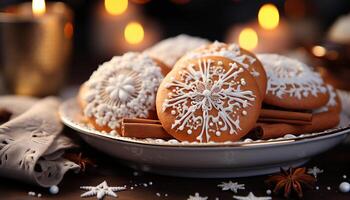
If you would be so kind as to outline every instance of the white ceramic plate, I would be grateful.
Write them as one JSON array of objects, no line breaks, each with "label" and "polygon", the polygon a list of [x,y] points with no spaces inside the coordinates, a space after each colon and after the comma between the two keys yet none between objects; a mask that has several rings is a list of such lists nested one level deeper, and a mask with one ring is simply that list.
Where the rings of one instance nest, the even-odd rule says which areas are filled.
[{"label": "white ceramic plate", "polygon": [[140,139],[128,138],[99,132],[81,122],[82,115],[81,110],[75,100],[71,99],[63,103],[60,108],[60,115],[63,123],[75,130],[79,133],[83,140],[93,147],[101,151],[117,158],[134,169],[161,174],[188,177],[238,177],[259,175],[271,173],[279,171],[279,167],[299,166],[305,163],[313,156],[328,150],[343,141],[346,136],[350,131],[350,127],[337,128],[317,133],[306,134],[299,136],[290,135],[286,137],[270,140],[261,140],[253,141],[249,139],[239,142],[217,143],[186,143],[173,140],[166,141],[157,139]]}]

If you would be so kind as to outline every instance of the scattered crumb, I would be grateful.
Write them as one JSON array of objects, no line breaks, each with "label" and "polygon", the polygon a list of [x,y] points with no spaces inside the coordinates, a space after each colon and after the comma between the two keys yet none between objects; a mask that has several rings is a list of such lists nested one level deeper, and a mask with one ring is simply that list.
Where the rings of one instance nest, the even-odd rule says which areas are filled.
[{"label": "scattered crumb", "polygon": [[140,174],[136,171],[134,171],[133,174],[134,176],[138,176]]},{"label": "scattered crumb", "polygon": [[149,182],[149,185],[153,185],[153,182]]},{"label": "scattered crumb", "polygon": [[267,191],[266,189],[266,194],[269,195],[273,194],[272,193],[272,192],[269,188]]},{"label": "scattered crumb", "polygon": [[148,187],[147,183],[144,183],[143,185],[144,187]]},{"label": "scattered crumb", "polygon": [[156,196],[160,197],[161,195],[161,194],[157,192],[156,195]]},{"label": "scattered crumb", "polygon": [[319,186],[316,186],[316,190],[319,190],[320,189]]},{"label": "scattered crumb", "polygon": [[325,189],[330,190],[331,190],[331,187],[329,186]]}]

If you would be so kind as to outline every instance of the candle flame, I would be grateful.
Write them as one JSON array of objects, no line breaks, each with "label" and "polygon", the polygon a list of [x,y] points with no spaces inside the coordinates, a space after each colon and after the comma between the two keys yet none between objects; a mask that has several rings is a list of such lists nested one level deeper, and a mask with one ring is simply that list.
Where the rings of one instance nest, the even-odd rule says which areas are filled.
[{"label": "candle flame", "polygon": [[272,4],[266,4],[262,6],[259,11],[258,16],[259,25],[263,28],[269,30],[271,30],[277,27],[279,23],[279,14],[278,10],[276,6]]},{"label": "candle flame", "polygon": [[124,13],[127,10],[128,6],[128,0],[105,0],[104,2],[105,8],[108,13],[112,15],[120,15]]},{"label": "candle flame", "polygon": [[46,10],[46,7],[45,0],[33,0],[32,3],[32,10],[34,15],[39,16],[45,14]]},{"label": "candle flame", "polygon": [[240,33],[239,35],[238,42],[241,47],[248,50],[252,50],[257,47],[258,43],[258,36],[256,32],[256,31],[251,28],[244,28]]},{"label": "candle flame", "polygon": [[124,36],[126,41],[130,44],[137,44],[142,42],[144,38],[144,31],[143,27],[140,23],[136,22],[131,22],[129,23],[128,23],[124,30]]}]

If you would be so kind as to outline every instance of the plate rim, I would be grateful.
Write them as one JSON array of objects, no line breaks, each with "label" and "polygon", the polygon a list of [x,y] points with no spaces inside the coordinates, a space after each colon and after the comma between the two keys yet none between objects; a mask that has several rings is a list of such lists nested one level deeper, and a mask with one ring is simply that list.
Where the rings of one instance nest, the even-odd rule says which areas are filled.
[{"label": "plate rim", "polygon": [[74,104],[78,105],[75,97],[68,99],[61,103],[58,113],[63,124],[76,131],[80,134],[84,134],[93,137],[97,137],[107,141],[110,140],[125,143],[130,143],[136,145],[146,146],[161,147],[174,147],[183,149],[188,148],[192,149],[195,148],[211,148],[209,149],[218,148],[253,148],[251,147],[257,148],[271,146],[276,146],[288,144],[298,144],[304,142],[311,142],[317,140],[328,139],[328,138],[350,133],[350,125],[345,127],[341,127],[330,129],[320,132],[306,134],[302,137],[284,138],[272,141],[266,140],[258,140],[250,142],[246,142],[218,143],[174,143],[166,142],[162,143],[154,142],[148,142],[131,138],[119,136],[119,137],[108,135],[101,132],[92,128],[91,129],[80,125],[78,122],[74,122],[68,117],[64,108],[70,104],[74,103]]}]

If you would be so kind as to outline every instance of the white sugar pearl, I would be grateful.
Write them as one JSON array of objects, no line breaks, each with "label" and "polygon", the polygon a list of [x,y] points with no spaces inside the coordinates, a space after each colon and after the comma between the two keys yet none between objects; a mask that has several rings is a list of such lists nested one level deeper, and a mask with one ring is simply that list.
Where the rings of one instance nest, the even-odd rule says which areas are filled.
[{"label": "white sugar pearl", "polygon": [[331,187],[329,186],[325,189],[330,190],[331,190]]},{"label": "white sugar pearl", "polygon": [[266,190],[266,194],[269,195],[271,195],[272,191],[270,190]]},{"label": "white sugar pearl", "polygon": [[244,116],[247,115],[247,111],[243,110],[245,111],[242,111],[242,113]]},{"label": "white sugar pearl", "polygon": [[216,131],[215,135],[216,133],[216,137],[217,135],[218,137],[222,134],[221,133],[220,131]]},{"label": "white sugar pearl", "polygon": [[192,131],[191,130],[187,130],[188,135],[189,134],[192,134]]},{"label": "white sugar pearl", "polygon": [[58,194],[59,191],[59,187],[55,185],[53,187],[52,185],[49,189],[49,192],[52,194]]},{"label": "white sugar pearl", "polygon": [[174,111],[173,109],[171,112],[172,115],[175,115],[176,113],[175,109]]},{"label": "white sugar pearl", "polygon": [[339,190],[344,193],[346,193],[350,192],[350,184],[347,182],[342,182],[339,186]]},{"label": "white sugar pearl", "polygon": [[319,186],[316,186],[316,190],[319,190]]},{"label": "white sugar pearl", "polygon": [[38,193],[37,197],[40,198],[42,197],[42,194],[40,193]]},{"label": "white sugar pearl", "polygon": [[347,177],[347,175],[343,175],[343,179],[346,179]]}]

